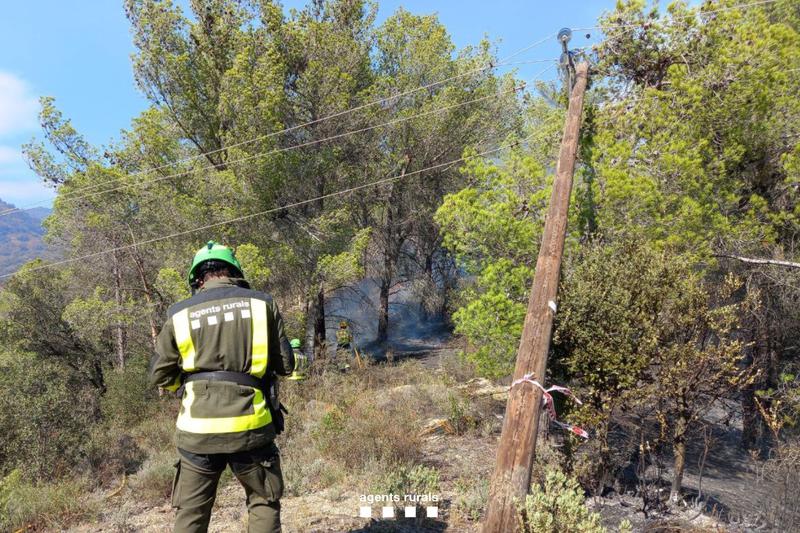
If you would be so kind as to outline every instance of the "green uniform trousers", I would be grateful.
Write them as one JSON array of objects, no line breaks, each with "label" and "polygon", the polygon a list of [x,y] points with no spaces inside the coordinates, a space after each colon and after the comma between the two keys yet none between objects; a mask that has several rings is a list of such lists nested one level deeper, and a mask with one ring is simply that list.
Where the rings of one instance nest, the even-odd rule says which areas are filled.
[{"label": "green uniform trousers", "polygon": [[174,531],[178,533],[194,533],[207,531],[221,473],[229,464],[234,474],[245,489],[248,512],[248,533],[277,533],[281,531],[280,516],[280,500],[283,490],[283,481],[280,466],[280,460],[277,448],[274,443],[266,448],[226,454],[196,454],[180,449],[181,459],[175,464],[176,468],[172,494],[172,504],[177,510]]}]

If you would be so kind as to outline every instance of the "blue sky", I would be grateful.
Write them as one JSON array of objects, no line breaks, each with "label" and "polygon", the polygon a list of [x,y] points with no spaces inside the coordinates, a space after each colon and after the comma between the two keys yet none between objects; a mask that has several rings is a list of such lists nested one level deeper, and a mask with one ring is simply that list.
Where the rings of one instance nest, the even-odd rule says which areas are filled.
[{"label": "blue sky", "polygon": [[[0,20],[0,198],[19,206],[46,205],[54,195],[42,186],[20,157],[20,145],[39,135],[37,119],[38,97],[54,96],[58,108],[90,142],[97,145],[108,144],[148,105],[135,86],[129,57],[134,51],[121,0],[28,0],[24,2],[6,2]],[[498,43],[498,54],[501,59],[565,26],[592,27],[600,13],[613,8],[614,0],[569,0],[553,1],[531,0],[466,0],[460,1],[387,0],[380,2],[379,23],[401,6],[415,14],[437,13],[459,47],[476,43],[485,36]],[[558,57],[560,50],[554,38],[517,58],[513,61]],[[520,65],[522,79],[533,76],[542,69],[543,65]],[[305,1],[285,0],[285,8],[301,8]],[[583,34],[573,37],[572,47],[589,42]]]}]

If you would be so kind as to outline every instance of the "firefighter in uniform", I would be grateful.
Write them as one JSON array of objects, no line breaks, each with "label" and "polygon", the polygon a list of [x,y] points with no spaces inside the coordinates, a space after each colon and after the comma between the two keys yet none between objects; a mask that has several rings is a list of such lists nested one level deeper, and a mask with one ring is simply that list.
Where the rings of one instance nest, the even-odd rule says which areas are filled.
[{"label": "firefighter in uniform", "polygon": [[349,325],[346,321],[340,321],[339,328],[336,333],[337,345],[337,354],[336,352],[337,365],[340,371],[347,371],[350,367],[350,361],[353,355],[352,342],[352,336]]},{"label": "firefighter in uniform", "polygon": [[290,344],[294,352],[295,362],[294,372],[286,379],[294,381],[301,381],[306,379],[306,369],[308,365],[307,356],[301,351],[301,340],[295,338],[290,341]]},{"label": "firefighter in uniform", "polygon": [[349,351],[351,348],[352,337],[348,323],[345,321],[341,321],[339,324],[339,328],[336,333],[337,343],[337,349]]},{"label": "firefighter in uniform", "polygon": [[271,380],[277,375],[288,376],[294,368],[294,357],[277,306],[268,294],[250,289],[242,274],[241,267],[230,248],[211,241],[195,254],[188,280],[196,292],[193,296],[170,307],[167,320],[158,337],[156,351],[151,367],[151,383],[174,392],[183,387],[182,402],[176,425],[176,442],[180,456],[173,483],[172,505],[177,508],[174,532],[203,532],[207,530],[221,472],[229,465],[246,492],[250,532],[280,532],[280,502],[283,486],[279,455],[274,439],[282,427],[282,413],[271,408],[269,394]]}]

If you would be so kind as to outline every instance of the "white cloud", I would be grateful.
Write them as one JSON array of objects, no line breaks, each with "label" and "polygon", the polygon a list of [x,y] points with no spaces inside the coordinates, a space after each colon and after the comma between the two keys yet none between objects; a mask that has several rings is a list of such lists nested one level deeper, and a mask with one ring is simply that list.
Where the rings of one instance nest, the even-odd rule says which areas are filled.
[{"label": "white cloud", "polygon": [[31,130],[37,127],[38,99],[30,91],[28,84],[23,80],[9,73],[0,72],[0,135],[6,135]]}]

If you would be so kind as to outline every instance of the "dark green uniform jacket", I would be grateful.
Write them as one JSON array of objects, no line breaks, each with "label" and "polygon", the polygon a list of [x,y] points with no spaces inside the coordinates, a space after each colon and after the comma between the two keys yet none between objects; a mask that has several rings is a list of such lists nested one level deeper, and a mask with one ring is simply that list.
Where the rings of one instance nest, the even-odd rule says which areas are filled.
[{"label": "dark green uniform jacket", "polygon": [[[211,279],[192,297],[169,307],[167,320],[157,339],[156,355],[151,365],[151,384],[173,391],[177,390],[187,374],[202,371],[227,371],[244,373],[263,380],[271,373],[283,376],[290,375],[294,367],[294,354],[286,336],[278,308],[269,295],[240,286],[242,281],[230,278]],[[185,383],[181,409],[177,420],[176,443],[178,447],[197,454],[230,453],[254,449],[268,445],[276,436],[264,391],[227,381],[210,381],[200,379]]]}]

